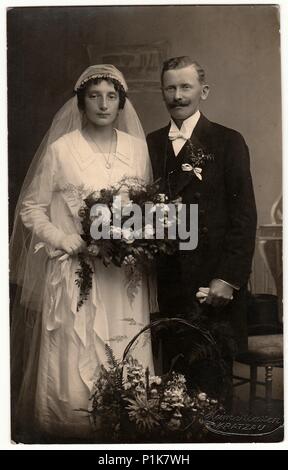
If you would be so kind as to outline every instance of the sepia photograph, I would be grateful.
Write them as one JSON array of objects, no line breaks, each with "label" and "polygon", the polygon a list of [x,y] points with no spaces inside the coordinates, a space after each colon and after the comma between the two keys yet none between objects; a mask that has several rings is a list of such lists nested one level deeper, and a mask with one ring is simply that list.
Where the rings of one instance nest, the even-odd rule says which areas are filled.
[{"label": "sepia photograph", "polygon": [[24,444],[173,444],[280,443],[284,440],[282,198],[281,6],[269,4],[144,4],[140,5],[48,6],[13,6],[6,8],[7,52],[10,332],[10,358],[11,442],[17,446]]}]

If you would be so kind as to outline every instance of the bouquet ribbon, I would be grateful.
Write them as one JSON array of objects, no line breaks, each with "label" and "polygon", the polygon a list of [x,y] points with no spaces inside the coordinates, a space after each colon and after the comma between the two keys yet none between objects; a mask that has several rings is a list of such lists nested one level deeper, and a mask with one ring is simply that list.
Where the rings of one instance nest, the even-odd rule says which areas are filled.
[{"label": "bouquet ribbon", "polygon": [[[61,338],[61,352],[60,359],[62,372],[60,379],[60,396],[63,401],[67,401],[69,391],[68,386],[69,382],[68,380],[69,368],[67,368],[67,363],[69,351],[69,345],[67,339],[67,327],[71,321],[71,313],[74,317],[73,324],[73,328],[80,342],[80,352],[78,362],[78,366],[81,378],[89,390],[92,390],[95,377],[95,367],[99,364],[105,362],[106,357],[105,352],[105,346],[109,336],[105,306],[101,298],[101,294],[98,287],[96,276],[93,276],[93,283],[90,295],[92,301],[83,305],[81,309],[77,311],[78,295],[78,289],[75,283],[75,274],[78,264],[77,258],[69,257],[60,262],[59,259],[54,257],[50,263],[47,281],[47,295],[48,301],[45,306],[46,315],[44,315],[45,327],[47,331],[52,332],[58,330]],[[89,328],[92,322],[93,327]],[[96,342],[97,344],[97,355],[96,352]],[[99,348],[99,344],[104,346]],[[70,304],[70,308],[66,309]]]}]

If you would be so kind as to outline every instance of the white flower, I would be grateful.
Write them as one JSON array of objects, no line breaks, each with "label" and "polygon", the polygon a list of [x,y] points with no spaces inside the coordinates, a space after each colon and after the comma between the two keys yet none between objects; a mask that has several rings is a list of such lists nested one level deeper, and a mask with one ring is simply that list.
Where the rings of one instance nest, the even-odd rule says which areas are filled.
[{"label": "white flower", "polygon": [[89,196],[91,197],[95,200],[98,200],[101,196],[101,195],[100,191],[95,191]]},{"label": "white flower", "polygon": [[133,255],[126,255],[124,259],[123,264],[128,265],[134,265],[136,263],[136,259],[135,258]]},{"label": "white flower", "polygon": [[129,404],[127,407],[130,420],[135,423],[139,430],[148,432],[155,428],[159,426],[160,416],[158,415],[156,406],[157,404],[157,400],[151,399],[149,401],[145,395],[141,395],[133,399],[128,399]]},{"label": "white flower", "polygon": [[153,238],[154,234],[154,229],[152,224],[146,224],[144,228],[144,238]]},{"label": "white flower", "polygon": [[155,383],[158,385],[159,385],[163,382],[162,381],[161,377],[157,376],[152,376],[150,377],[149,378],[149,382],[150,384]]},{"label": "white flower", "polygon": [[167,196],[163,193],[159,193],[158,195],[160,202],[164,203],[167,198]]},{"label": "white flower", "polygon": [[89,254],[93,256],[97,256],[98,255],[100,250],[98,246],[96,245],[92,245],[92,244],[88,246],[87,250],[89,253]]},{"label": "white flower", "polygon": [[131,385],[132,387],[131,383],[127,382],[129,383],[125,383],[124,385],[124,389],[127,390],[131,389]]},{"label": "white flower", "polygon": [[170,409],[169,405],[165,402],[162,402],[161,405],[161,409],[165,410],[169,410]]},{"label": "white flower", "polygon": [[162,213],[163,212],[167,213],[171,210],[170,209],[169,205],[162,203],[158,204],[157,203],[157,207],[159,207]]},{"label": "white flower", "polygon": [[122,237],[124,241],[128,244],[129,244],[133,243],[135,239],[134,235],[134,231],[130,228],[122,229]]},{"label": "white flower", "polygon": [[184,375],[182,374],[178,374],[178,373],[174,376],[173,380],[176,380],[178,384],[179,383],[182,384],[182,385],[186,383],[186,379]]},{"label": "white flower", "polygon": [[112,237],[113,238],[118,236],[118,238],[121,238],[122,231],[121,227],[116,226],[112,225],[110,228],[110,234]]},{"label": "white flower", "polygon": [[142,239],[143,237],[142,229],[141,228],[139,229],[134,231],[134,235],[135,239]]},{"label": "white flower", "polygon": [[207,394],[204,392],[200,392],[197,396],[197,398],[201,401],[206,401],[207,397]]},{"label": "white flower", "polygon": [[193,169],[192,165],[191,165],[187,163],[183,163],[181,166],[182,171],[187,172],[189,172],[193,170]]}]

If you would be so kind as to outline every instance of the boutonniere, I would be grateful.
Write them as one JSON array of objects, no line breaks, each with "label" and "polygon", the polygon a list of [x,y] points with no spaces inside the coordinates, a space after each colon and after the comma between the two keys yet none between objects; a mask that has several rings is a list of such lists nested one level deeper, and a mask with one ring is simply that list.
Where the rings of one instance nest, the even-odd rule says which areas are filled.
[{"label": "boutonniere", "polygon": [[210,153],[205,153],[202,148],[198,148],[192,143],[190,139],[187,140],[188,145],[187,150],[187,158],[188,162],[181,165],[182,171],[187,172],[193,171],[194,175],[200,180],[202,181],[203,177],[202,176],[202,166],[208,161],[214,160],[214,155]]}]

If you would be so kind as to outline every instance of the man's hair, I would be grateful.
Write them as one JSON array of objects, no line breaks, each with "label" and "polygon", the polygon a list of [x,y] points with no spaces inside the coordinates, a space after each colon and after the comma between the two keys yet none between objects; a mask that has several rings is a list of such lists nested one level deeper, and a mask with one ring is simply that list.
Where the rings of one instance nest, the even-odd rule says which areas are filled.
[{"label": "man's hair", "polygon": [[205,73],[204,69],[200,66],[200,64],[195,61],[194,61],[188,56],[181,56],[179,57],[171,58],[167,60],[163,63],[163,66],[161,74],[161,82],[163,85],[163,77],[165,72],[169,70],[172,70],[184,68],[189,66],[193,66],[195,69],[198,75],[198,79],[201,84],[205,84]]}]

